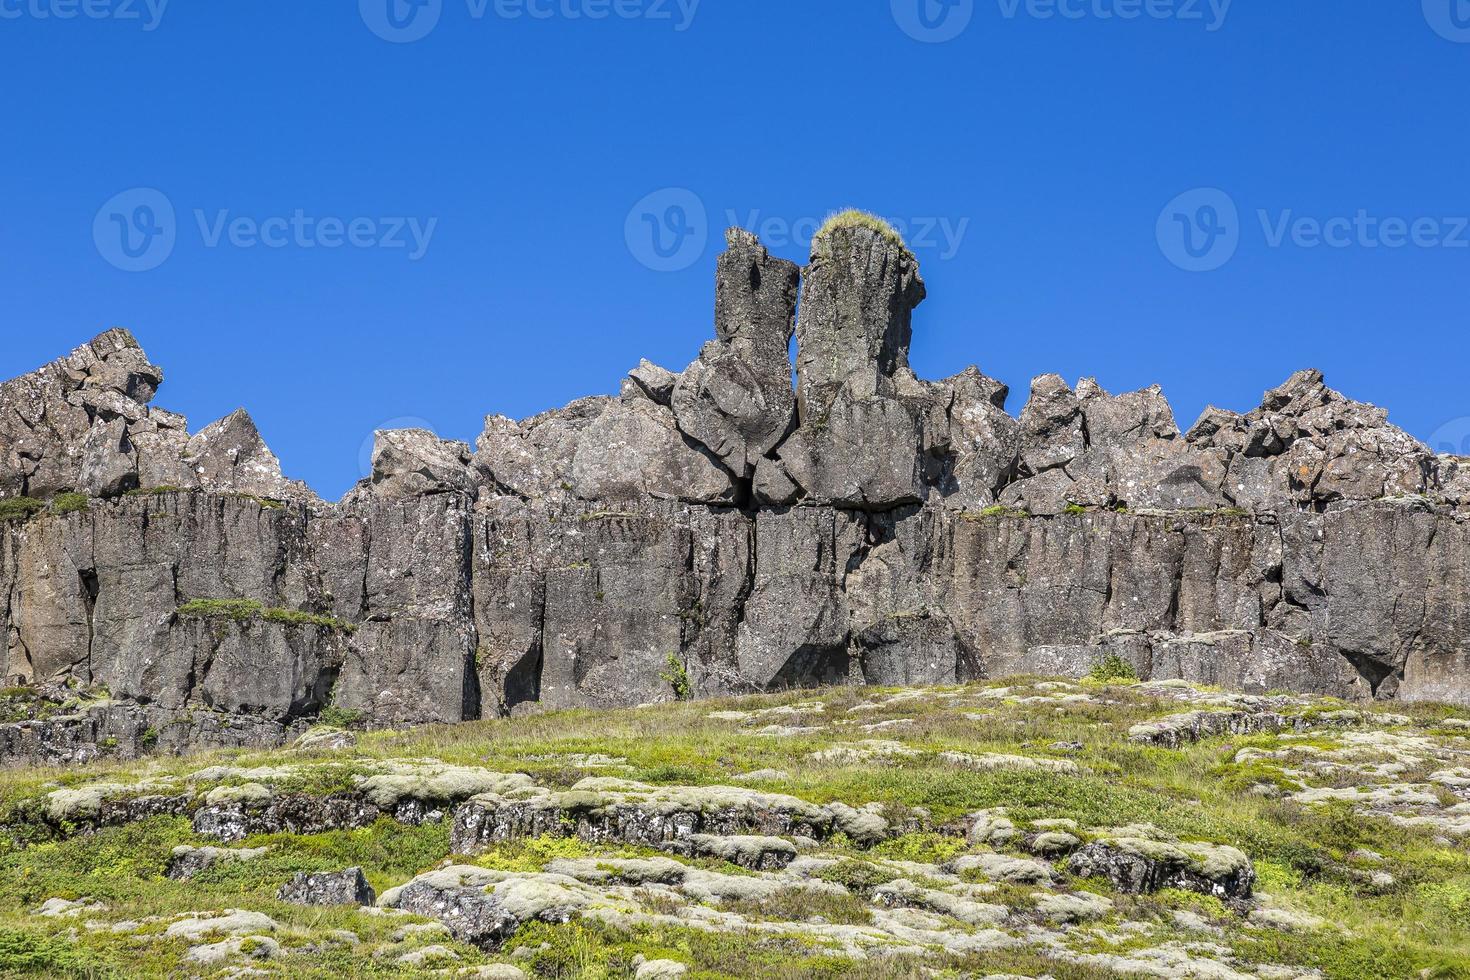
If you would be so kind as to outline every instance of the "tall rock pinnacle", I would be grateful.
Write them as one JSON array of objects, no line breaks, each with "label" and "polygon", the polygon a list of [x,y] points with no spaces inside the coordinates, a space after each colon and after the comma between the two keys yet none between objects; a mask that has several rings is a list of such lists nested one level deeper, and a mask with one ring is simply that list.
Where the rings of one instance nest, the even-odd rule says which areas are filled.
[{"label": "tall rock pinnacle", "polygon": [[891,229],[862,224],[839,214],[814,238],[810,265],[806,273],[797,328],[800,415],[803,423],[820,418],[845,383],[852,381],[854,395],[894,394],[889,382],[899,370],[907,370],[912,330],[912,312],[927,296],[916,259]]},{"label": "tall rock pinnacle", "polygon": [[699,357],[680,378],[672,394],[672,406],[681,430],[713,452],[736,477],[749,478],[761,457],[775,447],[791,427],[795,401],[788,358],[801,271],[793,262],[772,258],[754,235],[737,228],[727,231],[728,250],[719,257],[716,284],[716,339],[707,344]]}]

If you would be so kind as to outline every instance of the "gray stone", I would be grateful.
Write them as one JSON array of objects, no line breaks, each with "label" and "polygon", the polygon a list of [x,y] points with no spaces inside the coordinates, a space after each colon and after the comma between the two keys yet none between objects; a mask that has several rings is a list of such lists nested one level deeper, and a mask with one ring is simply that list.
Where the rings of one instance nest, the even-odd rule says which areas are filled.
[{"label": "gray stone", "polygon": [[189,439],[184,451],[183,463],[196,474],[199,486],[218,492],[229,492],[280,500],[314,499],[314,495],[302,484],[283,478],[279,459],[268,448],[249,414],[242,408],[207,427]]},{"label": "gray stone", "polygon": [[359,868],[354,867],[339,872],[299,873],[279,889],[277,898],[281,901],[293,905],[316,906],[349,905],[368,906],[374,903],[376,895]]},{"label": "gray stone", "polygon": [[772,258],[753,235],[736,228],[727,233],[728,250],[719,258],[716,288],[716,337],[679,379],[670,399],[680,431],[711,451],[739,479],[749,479],[762,457],[776,447],[792,426],[795,405],[789,354],[800,274],[795,263]]},{"label": "gray stone", "polygon": [[465,443],[440,439],[427,429],[377,431],[372,456],[371,488],[376,497],[389,500],[444,493],[464,494],[473,497],[476,481],[470,466],[472,457],[470,447]]},{"label": "gray stone", "polygon": [[851,382],[855,396],[892,395],[892,379],[900,370],[907,371],[913,311],[927,295],[915,257],[904,247],[865,227],[839,227],[812,240],[811,263],[805,272],[797,328],[800,419],[803,425],[822,419],[842,388]]}]

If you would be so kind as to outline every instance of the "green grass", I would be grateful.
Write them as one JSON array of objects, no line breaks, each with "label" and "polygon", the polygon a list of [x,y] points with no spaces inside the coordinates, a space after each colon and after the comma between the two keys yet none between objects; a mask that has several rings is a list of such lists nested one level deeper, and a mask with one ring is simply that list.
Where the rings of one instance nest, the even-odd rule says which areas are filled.
[{"label": "green grass", "polygon": [[[1241,964],[1276,963],[1320,971],[1330,980],[1470,975],[1470,852],[1436,840],[1434,830],[1403,827],[1339,804],[1311,809],[1245,791],[1256,782],[1282,778],[1264,762],[1236,763],[1240,749],[1333,746],[1334,729],[1292,739],[1270,734],[1213,738],[1173,751],[1130,742],[1130,726],[1180,709],[1109,671],[1074,687],[1095,700],[1058,706],[980,697],[986,685],[927,691],[920,697],[887,701],[891,691],[843,687],[614,711],[580,710],[405,731],[364,732],[356,746],[292,791],[337,792],[370,760],[421,758],[528,773],[544,785],[561,789],[592,773],[670,784],[724,784],[757,768],[784,772],[755,785],[810,800],[927,808],[933,826],[865,849],[840,839],[823,845],[838,861],[820,875],[850,888],[847,897],[780,892],[769,900],[721,907],[756,920],[862,925],[877,909],[864,897],[897,874],[884,861],[940,864],[972,848],[949,824],[981,808],[1004,806],[1015,820],[1069,817],[1085,828],[1149,822],[1182,839],[1232,843],[1253,858],[1261,890],[1283,905],[1322,917],[1346,931],[1279,933],[1248,929],[1237,911],[1216,900],[1184,891],[1121,897],[1105,932],[1122,920],[1167,925],[1176,909],[1202,914],[1223,931],[1208,940],[1230,947]],[[277,939],[300,951],[270,967],[289,977],[394,976],[403,945],[390,940],[400,922],[342,909],[302,909],[277,903],[274,892],[292,873],[360,866],[379,892],[450,858],[446,823],[407,827],[385,819],[364,830],[310,836],[274,835],[242,842],[272,849],[259,861],[214,866],[187,885],[161,877],[170,849],[178,843],[201,844],[185,818],[168,817],[65,836],[27,821],[35,800],[60,782],[182,774],[210,764],[265,765],[302,762],[301,753],[221,751],[198,758],[96,763],[82,770],[10,770],[0,776],[0,975],[160,977],[185,972],[186,944],[81,928],[78,920],[40,920],[30,912],[48,897],[92,898],[109,906],[101,921],[135,920],[191,909],[252,908],[283,924]],[[799,937],[762,933],[713,934],[660,924],[621,928],[584,920],[525,926],[508,945],[533,951],[517,963],[533,977],[630,977],[635,956],[675,959],[690,966],[694,980],[733,977],[919,977],[927,967],[946,977],[1011,973],[1079,980],[1103,975],[1026,948],[971,957],[846,959]],[[560,858],[652,856],[651,850],[553,835],[498,844],[470,860],[490,869],[528,873]],[[1048,746],[1062,741],[1082,744],[1066,755],[1085,770],[1079,775],[1024,769],[967,770],[944,764],[937,751],[1055,756]],[[920,753],[872,764],[846,765],[820,761],[812,753],[869,736],[900,740]],[[1393,705],[1429,731],[1461,708]],[[1004,886],[980,899],[1025,909],[1035,888]],[[810,734],[772,739],[751,734],[768,723],[823,727]],[[458,968],[507,959],[436,937],[462,957]],[[363,938],[359,947],[327,948],[321,937],[332,928],[350,928]],[[595,753],[627,760],[621,768],[587,769],[572,758]],[[756,711],[791,708],[744,722],[712,719],[717,710]],[[1388,888],[1372,888],[1352,872],[1367,868],[1392,873]],[[1117,934],[1118,944],[1092,939],[1100,951],[1158,944]],[[1384,855],[1383,865],[1366,865],[1350,854],[1365,847]],[[1022,677],[1002,682],[1024,696],[1044,693]],[[908,723],[869,735],[856,726],[901,719]],[[1107,891],[1091,880],[1067,886]],[[744,873],[713,861],[709,870]]]},{"label": "green grass", "polygon": [[171,485],[161,485],[157,486],[133,489],[126,492],[125,496],[134,497],[160,496],[165,494],[185,492],[182,488]]},{"label": "green grass", "polygon": [[67,492],[56,495],[51,502],[51,509],[54,514],[65,514],[88,511],[90,504],[89,498],[85,494]]},{"label": "green grass", "polygon": [[1005,518],[1026,518],[1030,516],[1029,512],[1024,509],[1011,507],[1006,505],[996,504],[984,508],[978,511],[966,511],[961,514],[962,519],[970,521],[987,520]]},{"label": "green grass", "polygon": [[7,521],[24,521],[45,508],[44,502],[28,497],[16,497],[0,499],[0,522]]},{"label": "green grass", "polygon": [[243,599],[193,599],[182,604],[177,611],[181,617],[214,620],[228,620],[243,623],[259,620],[287,625],[316,627],[352,634],[357,626],[334,617],[283,608],[267,607],[259,601]]},{"label": "green grass", "polygon": [[1108,654],[1097,661],[1090,667],[1089,678],[1094,681],[1101,683],[1106,683],[1116,681],[1138,681],[1137,671],[1132,664],[1116,654]]},{"label": "green grass", "polygon": [[814,237],[814,241],[826,238],[839,229],[854,228],[863,228],[877,233],[887,241],[907,251],[907,246],[899,232],[886,220],[872,213],[856,209],[846,209],[831,214],[819,229]]}]

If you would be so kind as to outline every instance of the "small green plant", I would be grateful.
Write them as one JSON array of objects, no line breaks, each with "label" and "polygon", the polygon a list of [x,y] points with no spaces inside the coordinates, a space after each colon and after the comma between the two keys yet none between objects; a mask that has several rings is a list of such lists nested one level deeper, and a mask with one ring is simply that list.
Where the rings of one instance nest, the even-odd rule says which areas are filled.
[{"label": "small green plant", "polygon": [[7,975],[30,974],[46,976],[71,975],[85,965],[78,945],[61,937],[52,937],[5,929],[0,931],[0,970]]},{"label": "small green plant", "polygon": [[1138,681],[1137,671],[1131,663],[1116,654],[1109,654],[1094,662],[1089,672],[1089,677],[1096,682],[1103,683],[1118,681]]},{"label": "small green plant", "polygon": [[1074,503],[1068,503],[1064,509],[1064,514],[1075,516],[1083,515],[1087,513],[1087,508],[1081,505]]},{"label": "small green plant", "polygon": [[272,510],[283,510],[286,505],[284,501],[274,498],[267,498],[241,492],[232,492],[225,495],[236,499],[255,503],[263,509]]},{"label": "small green plant", "polygon": [[362,712],[351,709],[345,709],[328,703],[319,714],[319,720],[321,724],[334,728],[347,729],[361,722],[363,717]]},{"label": "small green plant", "polygon": [[323,706],[318,716],[319,723],[332,728],[343,729],[349,729],[363,721],[363,713],[357,710],[342,708],[335,703],[337,693],[335,685],[327,694],[324,700]]},{"label": "small green plant", "polygon": [[43,502],[29,497],[17,497],[13,498],[0,499],[0,521],[25,521],[45,507]]},{"label": "small green plant", "polygon": [[685,665],[676,654],[669,654],[666,663],[666,672],[660,674],[660,679],[670,684],[677,701],[682,701],[692,700],[694,694],[692,684]]},{"label": "small green plant", "polygon": [[869,862],[845,859],[818,872],[818,877],[826,881],[834,883],[855,891],[866,891],[895,880],[896,874]]},{"label": "small green plant", "polygon": [[88,511],[90,504],[89,498],[84,494],[69,492],[57,494],[53,500],[51,506],[52,511],[57,514],[65,514]]},{"label": "small green plant", "polygon": [[248,621],[262,614],[264,610],[263,604],[255,600],[237,599],[193,599],[182,604],[178,610],[179,615],[189,618],[216,619],[228,618],[238,622]]},{"label": "small green plant", "polygon": [[150,749],[156,746],[159,740],[159,731],[150,725],[139,737],[139,742],[140,746],[146,749]]}]

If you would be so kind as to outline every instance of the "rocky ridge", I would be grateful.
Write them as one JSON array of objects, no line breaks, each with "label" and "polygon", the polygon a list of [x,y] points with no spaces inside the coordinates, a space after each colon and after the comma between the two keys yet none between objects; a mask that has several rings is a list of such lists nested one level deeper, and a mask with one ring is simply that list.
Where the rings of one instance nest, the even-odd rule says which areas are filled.
[{"label": "rocky ridge", "polygon": [[1260,693],[1278,688],[1353,698],[1470,700],[1464,638],[1470,621],[1470,463],[1431,451],[1388,423],[1386,411],[1338,395],[1316,371],[1299,371],[1244,415],[1211,408],[1184,433],[1158,388],[1112,396],[1093,381],[1038,377],[1018,417],[1006,414],[1007,387],[973,368],[941,382],[917,379],[907,363],[915,311],[927,294],[916,259],[893,235],[840,221],[817,238],[807,268],[773,257],[747,232],[731,230],[716,274],[715,337],[681,374],[642,362],[613,397],[592,397],[520,422],[491,416],[475,448],[416,430],[378,433],[371,475],[337,504],[288,479],[244,410],[190,435],[184,418],[150,405],[164,377],[125,330],[112,330],[43,369],[0,385],[0,626],[10,681],[0,757],[48,762],[192,747],[282,743],[323,718],[372,726],[459,721],[542,707],[607,706],[834,683],[933,684],[1025,673],[1079,675],[1114,657],[1145,678],[1190,680]]}]

